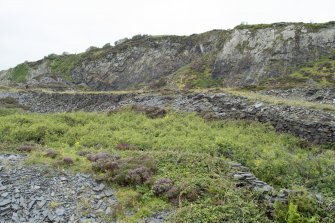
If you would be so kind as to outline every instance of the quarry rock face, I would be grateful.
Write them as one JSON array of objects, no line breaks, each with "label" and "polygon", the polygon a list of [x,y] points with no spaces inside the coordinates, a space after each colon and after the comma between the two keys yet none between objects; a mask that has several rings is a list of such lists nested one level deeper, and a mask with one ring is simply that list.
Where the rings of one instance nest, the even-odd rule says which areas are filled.
[{"label": "quarry rock face", "polygon": [[214,78],[223,77],[227,86],[242,86],[246,84],[256,84],[261,80],[273,77],[283,76],[292,72],[296,66],[315,60],[331,52],[335,47],[335,26],[312,31],[305,27],[300,25],[288,25],[286,26],[277,26],[260,29],[239,29],[233,30],[231,37],[224,45],[222,49],[218,52],[214,66],[213,73]]},{"label": "quarry rock face", "polygon": [[[288,75],[302,64],[319,59],[333,52],[335,48],[335,22],[323,24],[281,23],[269,25],[239,26],[231,30],[214,30],[209,32],[187,36],[136,36],[131,39],[126,39],[114,46],[108,46],[100,49],[92,48],[83,54],[56,56],[55,58],[47,57],[40,61],[27,63],[25,69],[26,79],[20,84],[45,85],[58,83],[63,86],[86,86],[93,90],[111,90],[138,89],[163,79],[170,80],[174,78],[177,71],[204,57],[211,58],[207,64],[211,78],[218,81],[224,86],[234,87],[257,84],[261,81],[270,78]],[[16,84],[11,76],[12,71],[0,71],[0,83],[5,84]],[[61,60],[64,64],[59,64]]]}]

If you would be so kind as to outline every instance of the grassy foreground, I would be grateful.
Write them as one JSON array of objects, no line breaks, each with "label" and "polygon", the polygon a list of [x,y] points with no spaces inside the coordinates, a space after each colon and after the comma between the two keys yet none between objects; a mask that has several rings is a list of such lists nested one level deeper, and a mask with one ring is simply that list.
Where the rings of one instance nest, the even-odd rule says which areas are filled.
[{"label": "grassy foreground", "polygon": [[[127,109],[112,114],[79,112],[75,113],[47,114],[22,113],[7,109],[0,111],[0,151],[30,151],[29,163],[51,165],[60,169],[67,168],[72,170],[93,173],[99,178],[113,185],[117,190],[119,205],[113,208],[113,215],[105,218],[110,219],[117,217],[119,222],[140,222],[145,217],[159,211],[170,210],[174,215],[170,222],[334,222],[334,214],[330,210],[334,204],[335,186],[335,151],[330,148],[313,146],[290,135],[276,133],[271,126],[247,121],[215,121],[207,122],[195,114],[170,112],[164,117],[154,119]],[[232,169],[227,163],[232,160],[240,162],[251,169],[256,176],[277,188],[299,189],[322,194],[325,204],[318,204],[312,197],[304,196],[292,197],[288,205],[276,204],[274,219],[267,217],[266,208],[260,199],[260,195],[244,188],[237,188],[230,174]],[[94,162],[94,155],[99,153],[109,157],[108,161]],[[163,190],[171,184],[170,191]],[[128,216],[129,211],[134,215]]]}]

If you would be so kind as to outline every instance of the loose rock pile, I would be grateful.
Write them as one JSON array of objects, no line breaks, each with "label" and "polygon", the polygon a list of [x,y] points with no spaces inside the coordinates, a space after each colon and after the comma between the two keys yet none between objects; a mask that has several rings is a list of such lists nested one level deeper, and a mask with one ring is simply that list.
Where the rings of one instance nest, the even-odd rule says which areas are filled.
[{"label": "loose rock pile", "polygon": [[[68,172],[53,170],[49,168],[41,166],[27,166],[23,164],[24,157],[21,155],[0,155],[0,223],[20,223],[29,222],[33,223],[44,222],[116,222],[114,213],[114,208],[117,203],[117,199],[113,190],[102,183],[96,182],[91,176],[79,173],[73,174]],[[143,221],[147,222],[158,223],[163,221],[168,217],[169,212],[161,212]]]},{"label": "loose rock pile", "polygon": [[90,176],[83,174],[69,174],[65,172],[59,172],[42,167],[32,167],[22,166],[23,157],[18,155],[0,155],[0,163],[1,167],[0,178],[0,222],[8,223],[11,222],[35,222],[33,223],[42,222],[105,222],[109,214],[111,214],[113,205],[117,203],[115,195],[113,190],[107,188],[104,184],[95,182]]}]

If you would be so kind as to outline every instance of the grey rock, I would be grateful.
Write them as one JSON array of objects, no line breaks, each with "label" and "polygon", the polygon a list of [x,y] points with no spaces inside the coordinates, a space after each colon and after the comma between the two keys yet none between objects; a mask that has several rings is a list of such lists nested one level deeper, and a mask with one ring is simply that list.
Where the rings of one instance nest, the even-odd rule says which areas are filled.
[{"label": "grey rock", "polygon": [[63,177],[60,177],[61,182],[62,181],[66,181],[67,179],[68,178],[61,176]]},{"label": "grey rock", "polygon": [[7,192],[4,193],[3,194],[2,192],[1,197],[5,197],[4,198],[8,196],[10,194]]},{"label": "grey rock", "polygon": [[113,195],[113,191],[111,190],[108,190],[104,191],[104,194],[108,197],[109,197]]},{"label": "grey rock", "polygon": [[269,185],[264,185],[261,187],[256,187],[255,190],[260,192],[263,193],[269,192],[273,190],[273,187]]},{"label": "grey rock", "polygon": [[63,208],[57,208],[55,212],[56,214],[62,216],[60,215],[64,215],[65,211],[65,209]]},{"label": "grey rock", "polygon": [[13,204],[12,206],[13,210],[17,210],[16,211],[20,209],[20,208],[17,204]]},{"label": "grey rock", "polygon": [[36,200],[32,200],[28,205],[28,210],[30,210],[33,206],[35,204]]},{"label": "grey rock", "polygon": [[259,108],[263,106],[264,104],[261,102],[259,102],[255,104],[254,105],[255,108]]},{"label": "grey rock", "polygon": [[45,199],[41,200],[38,204],[38,207],[41,208],[46,204],[46,200]]},{"label": "grey rock", "polygon": [[4,200],[0,200],[0,207],[6,206],[7,205],[11,203],[11,200],[10,199],[6,199]]},{"label": "grey rock", "polygon": [[99,184],[98,186],[93,188],[93,190],[98,192],[102,191],[105,187],[105,185],[103,184]]},{"label": "grey rock", "polygon": [[105,211],[106,216],[107,215],[111,214],[111,212],[112,212],[110,207],[107,207]]}]

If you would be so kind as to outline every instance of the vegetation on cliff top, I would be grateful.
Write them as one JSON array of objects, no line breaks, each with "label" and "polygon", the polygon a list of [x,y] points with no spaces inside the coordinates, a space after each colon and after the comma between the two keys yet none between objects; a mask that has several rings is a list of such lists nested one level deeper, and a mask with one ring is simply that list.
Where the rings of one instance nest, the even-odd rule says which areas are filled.
[{"label": "vegetation on cliff top", "polygon": [[[97,177],[110,183],[118,188],[119,206],[112,209],[120,221],[133,222],[160,210],[174,210],[175,216],[171,221],[178,222],[242,222],[285,222],[288,216],[295,215],[295,222],[331,222],[334,217],[327,209],[332,204],[335,190],[333,182],[335,181],[333,151],[309,145],[288,134],[277,134],[270,126],[248,121],[206,121],[194,114],[168,112],[164,115],[154,119],[127,109],[109,114],[95,113],[40,114],[9,113],[2,112],[0,118],[0,135],[1,149],[7,151],[11,148],[27,148],[27,144],[33,146],[30,158],[30,163],[43,163],[61,168],[69,168],[75,171],[86,171],[95,173]],[[266,214],[266,209],[258,194],[245,188],[238,188],[230,175],[232,170],[228,164],[229,160],[238,161],[251,168],[256,176],[278,188],[295,188],[322,193],[326,202],[321,207],[310,197],[292,197],[289,206],[277,203],[275,219],[269,219]],[[176,190],[157,195],[157,187],[162,188],[167,184],[157,185],[163,179],[171,179]],[[98,153],[105,153],[114,161],[110,163],[89,162],[96,159]],[[70,158],[74,163],[70,165],[64,162],[65,157]],[[131,217],[126,215],[126,210],[130,210],[135,214]],[[135,169],[142,172],[131,172]]]},{"label": "vegetation on cliff top", "polygon": [[255,30],[269,28],[277,28],[284,27],[290,25],[294,25],[300,27],[304,27],[309,30],[311,31],[315,31],[320,29],[323,28],[329,28],[329,27],[334,25],[335,23],[335,21],[329,21],[331,22],[321,23],[296,23],[284,22],[269,24],[252,24],[242,23],[234,28],[237,29],[244,29]]},{"label": "vegetation on cliff top", "polygon": [[22,63],[13,68],[10,72],[10,80],[16,83],[21,83],[25,82],[29,73],[29,67],[27,63]]}]

